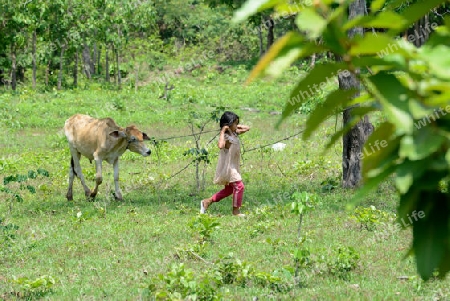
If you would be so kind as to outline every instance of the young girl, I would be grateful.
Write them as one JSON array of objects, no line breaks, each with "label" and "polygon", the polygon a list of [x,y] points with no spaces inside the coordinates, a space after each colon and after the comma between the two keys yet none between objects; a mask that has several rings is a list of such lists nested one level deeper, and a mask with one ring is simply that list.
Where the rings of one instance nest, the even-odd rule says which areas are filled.
[{"label": "young girl", "polygon": [[214,182],[216,184],[226,186],[222,190],[210,197],[201,201],[201,208],[200,213],[204,214],[212,202],[218,202],[228,196],[233,195],[233,215],[238,216],[245,216],[239,212],[242,202],[244,190],[244,186],[240,172],[240,143],[238,135],[247,132],[250,128],[244,125],[239,125],[239,117],[233,112],[226,111],[221,117],[220,122],[221,129],[218,144],[220,149]]}]

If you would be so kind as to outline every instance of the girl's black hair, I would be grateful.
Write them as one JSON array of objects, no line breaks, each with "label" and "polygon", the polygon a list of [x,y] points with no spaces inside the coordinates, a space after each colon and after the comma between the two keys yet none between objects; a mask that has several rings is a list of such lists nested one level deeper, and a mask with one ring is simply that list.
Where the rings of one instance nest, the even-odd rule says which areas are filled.
[{"label": "girl's black hair", "polygon": [[231,125],[237,120],[239,120],[239,116],[234,113],[229,111],[225,111],[221,117],[220,120],[220,128],[221,128],[226,125],[230,126]]}]

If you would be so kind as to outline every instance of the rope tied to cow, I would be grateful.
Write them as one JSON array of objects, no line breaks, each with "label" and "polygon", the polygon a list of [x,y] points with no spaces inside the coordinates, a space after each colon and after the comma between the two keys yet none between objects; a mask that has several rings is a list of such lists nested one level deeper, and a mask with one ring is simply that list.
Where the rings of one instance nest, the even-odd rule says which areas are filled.
[{"label": "rope tied to cow", "polygon": [[[183,138],[190,137],[194,137],[205,133],[216,132],[218,133],[210,139],[206,144],[206,147],[219,135],[218,130],[209,130],[207,131],[203,131],[191,134],[179,136],[173,136],[165,138],[158,138],[152,137],[151,139],[152,143],[156,146],[162,141],[166,142],[168,140]],[[304,129],[303,129],[289,136],[276,140],[272,142],[249,149],[245,149],[245,145],[241,139],[242,148],[242,152],[241,157],[246,153],[259,150],[273,145],[280,142],[292,139],[292,138],[296,137],[304,132]],[[197,157],[191,161],[185,166],[175,173],[166,179],[169,180],[175,177],[184,171],[190,166],[196,162],[197,162]],[[214,154],[213,157],[218,156],[218,154]]]}]

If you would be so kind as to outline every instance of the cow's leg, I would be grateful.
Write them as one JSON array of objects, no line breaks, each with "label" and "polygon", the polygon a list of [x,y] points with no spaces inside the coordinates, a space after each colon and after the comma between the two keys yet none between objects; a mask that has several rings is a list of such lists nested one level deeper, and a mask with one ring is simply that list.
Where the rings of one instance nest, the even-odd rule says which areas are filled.
[{"label": "cow's leg", "polygon": [[118,200],[123,200],[122,194],[121,190],[119,186],[119,159],[117,158],[114,162],[113,164],[114,172],[115,193],[115,199]]},{"label": "cow's leg", "polygon": [[66,197],[68,201],[72,201],[73,199],[73,183],[75,175],[74,170],[74,161],[73,156],[71,156],[71,160],[69,168],[69,184],[68,191],[66,195]]},{"label": "cow's leg", "polygon": [[[73,165],[72,169],[71,170],[80,180],[85,192],[85,196],[88,197],[90,196],[90,190],[88,186],[86,185],[84,176],[82,172],[80,163],[81,153],[80,153],[76,150],[71,148],[70,150],[72,155]],[[69,193],[72,185],[69,182],[69,188],[68,195]]]},{"label": "cow's leg", "polygon": [[102,159],[99,159],[94,153],[94,157],[96,168],[96,178],[95,176],[96,183],[94,188],[90,195],[90,197],[95,198],[98,192],[98,188],[99,186],[102,182],[103,181],[102,176]]}]

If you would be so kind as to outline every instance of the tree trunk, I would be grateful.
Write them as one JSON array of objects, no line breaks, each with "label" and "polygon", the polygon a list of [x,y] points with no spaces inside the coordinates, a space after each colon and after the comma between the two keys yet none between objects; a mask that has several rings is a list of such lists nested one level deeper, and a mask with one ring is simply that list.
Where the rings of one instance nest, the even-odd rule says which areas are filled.
[{"label": "tree trunk", "polygon": [[36,41],[37,39],[36,34],[36,30],[33,31],[32,42],[32,85],[33,89],[36,89],[36,74],[37,70],[36,61]]},{"label": "tree trunk", "polygon": [[97,70],[96,68],[97,73],[95,74],[100,75],[101,73],[101,58],[102,48],[101,43],[98,47],[97,60]]},{"label": "tree trunk", "polygon": [[121,78],[120,65],[119,54],[119,50],[117,47],[115,51],[116,59],[116,63],[117,83],[119,89],[121,89]]},{"label": "tree trunk", "polygon": [[138,90],[139,76],[139,74],[140,64],[137,62],[136,61],[135,70],[135,92],[139,91]]},{"label": "tree trunk", "polygon": [[16,79],[17,71],[16,52],[15,46],[13,42],[11,45],[11,85],[12,90],[16,90],[17,81]]},{"label": "tree trunk", "polygon": [[64,59],[65,46],[63,46],[62,45],[60,54],[59,71],[58,76],[57,89],[60,90],[61,90],[62,86],[63,73]]},{"label": "tree trunk", "polygon": [[45,76],[45,85],[48,86],[49,84],[49,78],[51,65],[51,61],[50,59],[46,67]]},{"label": "tree trunk", "polygon": [[92,69],[93,74],[98,74],[98,66],[96,69],[96,65],[98,61],[98,45],[96,41],[94,42],[93,51],[93,57],[92,62],[93,62],[92,66],[93,70]]},{"label": "tree trunk", "polygon": [[118,83],[117,78],[117,72],[116,68],[117,70],[116,61],[116,51],[114,43],[112,45],[112,62],[114,69],[113,67],[114,73],[114,82],[117,86]]},{"label": "tree trunk", "polygon": [[76,87],[78,86],[78,67],[79,55],[78,48],[75,52],[74,57],[75,55],[74,60],[73,77],[73,86]]},{"label": "tree trunk", "polygon": [[[360,184],[362,167],[360,158],[360,154],[363,153],[363,146],[368,137],[373,130],[373,126],[370,122],[368,116],[366,116],[361,120],[347,133],[343,137],[343,153],[342,157],[343,175],[343,188],[352,188],[356,187]],[[338,75],[339,87],[341,89],[349,89],[353,88],[360,89],[360,82],[354,74],[350,74],[349,76],[344,76],[345,72]],[[364,15],[366,8],[366,4],[365,0],[356,0],[349,5],[349,19],[352,19],[360,15]],[[352,120],[352,108],[346,108],[343,113],[343,127],[347,126]],[[356,35],[363,35],[363,28],[353,28],[348,33],[349,37],[352,37]],[[359,96],[359,92],[355,96],[355,97]]]},{"label": "tree trunk", "polygon": [[89,46],[88,46],[86,42],[84,42],[83,51],[82,50],[83,64],[83,69],[85,74],[88,79],[91,79],[91,75],[93,71],[91,66],[92,64],[92,63]]},{"label": "tree trunk", "polygon": [[108,84],[110,82],[109,65],[109,58],[108,51],[108,47],[106,44],[105,51],[105,80]]},{"label": "tree trunk", "polygon": [[[95,73],[95,51],[92,51],[92,56],[90,56],[91,60],[90,58],[90,64],[91,78]],[[89,46],[88,49],[90,50]],[[90,53],[91,55],[91,52]]]},{"label": "tree trunk", "polygon": [[[5,70],[0,67],[0,86],[1,86],[5,85]],[[7,57],[6,53],[1,53],[0,51],[0,59],[3,58],[7,58]]]},{"label": "tree trunk", "polygon": [[25,68],[23,66],[19,65],[17,67],[17,73],[16,78],[17,82],[19,82],[24,83],[25,81]]},{"label": "tree trunk", "polygon": [[264,53],[263,41],[262,30],[261,26],[258,26],[257,29],[258,33],[259,45],[259,57],[262,57]]},{"label": "tree trunk", "polygon": [[[117,73],[117,78],[118,88],[121,89],[121,84],[122,80],[121,79],[120,62],[120,54],[119,52],[120,46],[119,44],[116,48],[116,55]],[[120,27],[117,28],[118,32],[118,36],[119,38],[123,35],[122,34]]]},{"label": "tree trunk", "polygon": [[430,35],[431,31],[431,29],[429,21],[429,17],[430,16],[426,15],[424,17],[420,19],[415,23],[414,28],[413,36],[415,37],[414,41],[414,45],[418,48],[420,48],[428,39]]},{"label": "tree trunk", "polygon": [[422,19],[419,19],[414,25],[414,32],[415,38],[414,43],[416,47],[420,47],[422,44],[422,37],[420,33],[421,32],[420,27],[421,29],[421,23]]},{"label": "tree trunk", "polygon": [[316,61],[316,53],[314,53],[311,55],[311,59],[310,68],[314,68]]},{"label": "tree trunk", "polygon": [[266,51],[271,47],[274,42],[274,32],[275,24],[272,18],[272,17],[269,16],[266,22],[268,21],[267,27],[268,31],[267,36],[267,44]]}]

